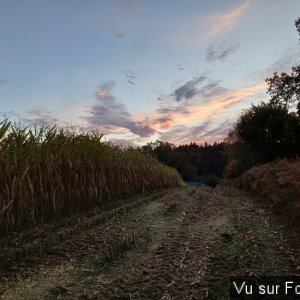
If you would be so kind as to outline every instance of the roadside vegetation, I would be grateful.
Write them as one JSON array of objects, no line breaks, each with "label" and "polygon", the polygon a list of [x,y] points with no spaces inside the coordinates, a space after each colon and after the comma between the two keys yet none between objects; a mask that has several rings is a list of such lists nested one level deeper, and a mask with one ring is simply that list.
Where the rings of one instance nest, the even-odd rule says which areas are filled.
[{"label": "roadside vegetation", "polygon": [[156,160],[152,159],[133,149],[123,149],[101,142],[102,136],[97,134],[75,133],[59,130],[55,127],[25,128],[18,127],[7,120],[0,122],[0,187],[0,222],[1,234],[27,227],[31,227],[41,222],[46,222],[93,208],[104,202],[108,202],[128,196],[160,188],[173,187],[181,184],[181,178],[177,171],[160,163]]}]

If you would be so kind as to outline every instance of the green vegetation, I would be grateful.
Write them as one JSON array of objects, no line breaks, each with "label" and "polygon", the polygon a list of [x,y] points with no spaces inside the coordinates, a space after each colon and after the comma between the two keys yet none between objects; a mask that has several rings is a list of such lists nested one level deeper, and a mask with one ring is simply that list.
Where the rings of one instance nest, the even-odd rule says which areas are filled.
[{"label": "green vegetation", "polygon": [[63,130],[59,130],[55,127],[23,128],[13,125],[7,120],[0,122],[0,184],[2,188],[0,192],[0,222],[1,234],[27,227],[31,227],[38,223],[56,219],[89,209],[93,208],[106,201],[108,202],[129,195],[133,195],[145,191],[159,188],[177,186],[181,184],[181,179],[177,171],[163,165],[156,160],[148,157],[133,149],[121,149],[101,142],[102,136],[97,134],[78,133],[71,133]]},{"label": "green vegetation", "polygon": [[214,187],[222,175],[227,161],[227,157],[224,151],[225,143],[216,143],[213,145],[203,144],[205,145],[199,145],[192,143],[189,145],[184,145],[176,146],[167,142],[156,141],[156,142],[147,144],[140,149],[141,152],[157,159],[163,163],[175,168],[176,168],[184,180],[200,181],[208,184]]},{"label": "green vegetation", "polygon": [[[263,102],[256,106],[254,105],[250,108],[244,111],[239,118],[235,127],[227,139],[227,148],[228,154],[231,159],[230,164],[227,168],[227,176],[232,177],[238,175],[243,171],[250,168],[255,165],[272,161],[278,157],[293,157],[300,154],[300,117],[294,112],[289,112],[287,108],[280,104],[268,103]],[[233,159],[238,163],[233,167]]]}]

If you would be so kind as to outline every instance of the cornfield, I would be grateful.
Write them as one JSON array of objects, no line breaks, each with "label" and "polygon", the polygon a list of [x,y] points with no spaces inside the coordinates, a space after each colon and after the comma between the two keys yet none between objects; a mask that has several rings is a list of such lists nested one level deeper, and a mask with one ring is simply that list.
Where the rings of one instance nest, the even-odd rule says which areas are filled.
[{"label": "cornfield", "polygon": [[0,231],[2,235],[9,232],[31,227],[37,224],[57,219],[99,206],[103,202],[118,199],[125,196],[159,188],[176,186],[181,183],[181,179],[176,170],[163,165],[157,161],[146,156],[134,149],[123,149],[101,142],[102,135],[87,133],[71,133],[56,127],[45,126],[37,128],[31,127],[21,128],[7,120],[0,122]]}]

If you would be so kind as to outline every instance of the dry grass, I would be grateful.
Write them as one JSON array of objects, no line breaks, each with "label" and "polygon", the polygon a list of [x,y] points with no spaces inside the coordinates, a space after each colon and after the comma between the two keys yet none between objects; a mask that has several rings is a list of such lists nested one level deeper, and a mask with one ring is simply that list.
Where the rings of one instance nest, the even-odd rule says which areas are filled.
[{"label": "dry grass", "polygon": [[242,187],[248,190],[254,191],[269,201],[276,212],[281,213],[288,216],[291,224],[300,225],[300,158],[289,160],[285,159],[256,167],[252,168],[243,175],[242,180]]},{"label": "dry grass", "polygon": [[157,161],[147,157],[133,149],[123,149],[101,142],[102,135],[82,133],[72,133],[52,127],[26,128],[22,129],[12,124],[7,120],[0,122],[0,222],[1,234],[27,227],[31,227],[38,223],[56,219],[95,207],[104,201],[111,201],[129,195],[133,195],[145,191],[165,187],[179,186],[181,179],[176,170],[165,166]]}]

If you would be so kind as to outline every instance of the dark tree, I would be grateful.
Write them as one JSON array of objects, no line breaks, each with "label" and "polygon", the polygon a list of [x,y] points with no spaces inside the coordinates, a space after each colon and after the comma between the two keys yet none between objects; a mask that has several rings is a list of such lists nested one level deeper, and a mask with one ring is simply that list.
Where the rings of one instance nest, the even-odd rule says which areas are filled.
[{"label": "dark tree", "polygon": [[216,143],[213,145],[209,145],[206,143],[203,145],[198,145],[194,143],[190,143],[189,145],[181,145],[176,147],[172,144],[165,142],[158,141],[145,145],[140,148],[141,151],[146,154],[154,157],[163,163],[168,165],[177,169],[183,178],[185,180],[204,181],[205,183],[206,178],[214,176],[221,177],[224,169],[227,162],[227,158],[224,149],[224,143]]},{"label": "dark tree", "polygon": [[260,155],[261,162],[265,162],[273,160],[277,157],[289,157],[300,153],[300,118],[293,112],[289,113],[287,108],[279,104],[267,103],[262,102],[259,106],[252,105],[252,107],[244,111],[238,120],[234,130],[234,134],[237,141],[245,143],[253,147]]},{"label": "dark tree", "polygon": [[295,21],[295,25],[297,30],[300,36],[300,17]]},{"label": "dark tree", "polygon": [[[269,85],[268,89],[268,93],[271,95],[271,103],[285,105],[283,106],[288,107],[292,104],[297,103],[297,111],[300,116],[300,65],[292,67],[290,75],[284,72],[282,72],[279,76],[278,72],[274,73],[273,77],[267,78],[266,81]],[[295,22],[296,28],[300,36],[300,16]]]},{"label": "dark tree", "polygon": [[298,112],[300,112],[300,65],[292,67],[291,75],[283,72],[279,76],[276,72],[271,78],[267,78],[266,81],[269,85],[268,90],[269,95],[270,93],[271,99],[272,104],[280,104],[285,107],[289,107],[292,103],[297,103]]}]

